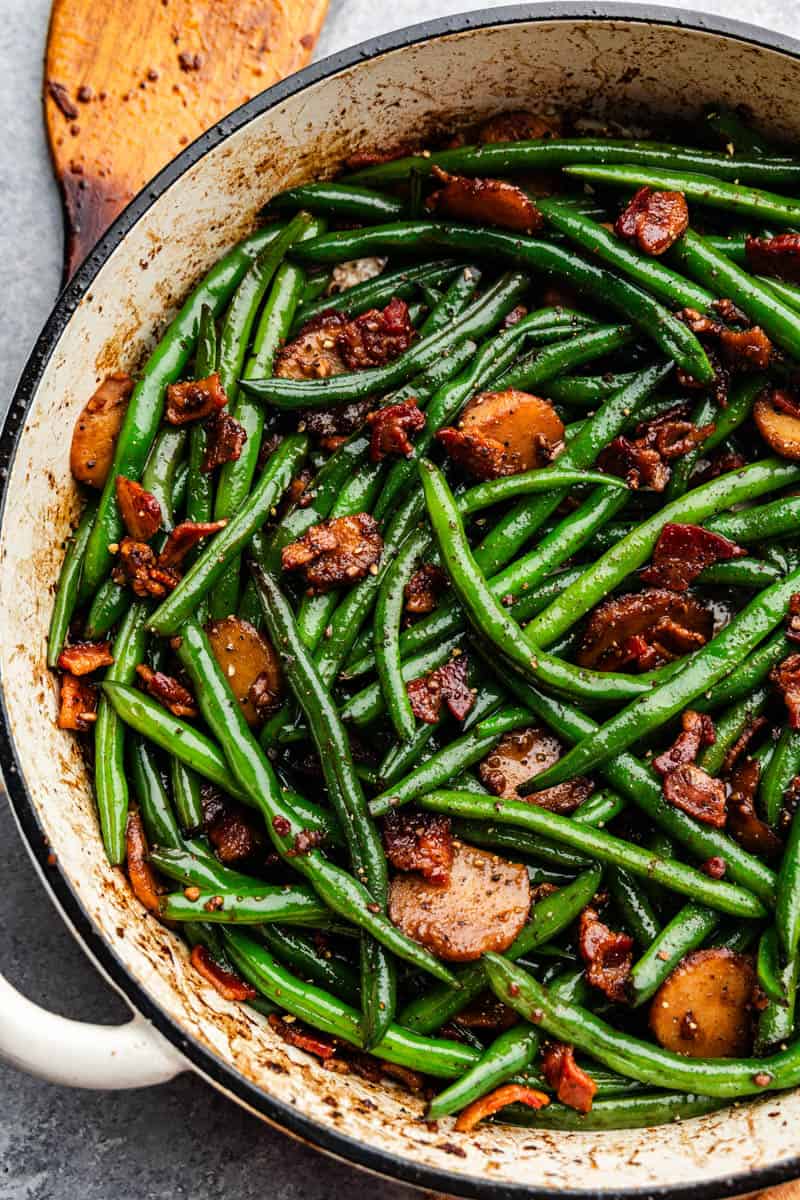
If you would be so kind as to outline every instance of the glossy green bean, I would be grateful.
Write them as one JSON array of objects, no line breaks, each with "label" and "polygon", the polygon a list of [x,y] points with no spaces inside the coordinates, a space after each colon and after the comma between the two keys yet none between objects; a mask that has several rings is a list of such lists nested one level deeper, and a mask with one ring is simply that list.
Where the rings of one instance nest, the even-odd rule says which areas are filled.
[{"label": "glossy green bean", "polygon": [[596,1100],[588,1114],[582,1114],[569,1106],[553,1103],[536,1112],[530,1108],[518,1105],[503,1110],[502,1118],[504,1122],[542,1130],[585,1132],[657,1127],[670,1124],[714,1112],[725,1106],[727,1101],[688,1093],[660,1091],[642,1095],[626,1096]]},{"label": "glossy green bean", "polygon": [[607,873],[607,881],[614,904],[622,917],[624,925],[633,936],[640,948],[647,948],[657,937],[662,927],[647,894],[634,876],[622,867],[610,867]]},{"label": "glossy green bean", "polygon": [[202,827],[204,821],[199,777],[178,758],[173,756],[170,761],[170,777],[174,807],[183,831],[188,834],[193,834]]},{"label": "glossy green bean", "polygon": [[689,900],[648,945],[641,956],[633,965],[629,979],[629,992],[633,1006],[638,1006],[650,999],[684,956],[700,946],[719,925],[719,912],[704,905]]},{"label": "glossy green bean", "polygon": [[709,774],[716,775],[721,769],[728,752],[749,724],[759,716],[770,698],[771,690],[762,686],[735,702],[715,720],[715,741],[703,750],[698,760],[698,765]]},{"label": "glossy green bean", "polygon": [[339,311],[349,316],[354,316],[375,307],[385,305],[392,297],[407,298],[412,297],[421,285],[435,285],[448,281],[462,269],[455,260],[439,260],[387,271],[335,294],[327,295],[312,302],[304,302],[298,309],[290,334],[295,334],[301,326],[322,313],[330,310]]},{"label": "glossy green bean", "polygon": [[374,650],[377,671],[384,702],[398,738],[404,742],[410,741],[416,731],[416,718],[411,706],[404,679],[400,651],[400,632],[405,602],[405,589],[420,560],[420,546],[413,532],[400,546],[378,590],[373,620]]},{"label": "glossy green bean", "polygon": [[330,912],[309,888],[299,885],[272,885],[264,883],[255,891],[239,887],[234,892],[216,888],[205,890],[195,899],[188,898],[185,891],[170,893],[163,897],[160,904],[161,914],[165,919],[183,922],[200,920],[213,923],[229,924],[296,923],[302,925],[316,925],[330,920]]},{"label": "glossy green bean", "polygon": [[760,800],[761,808],[768,823],[777,827],[783,810],[785,795],[791,783],[800,771],[800,732],[786,726],[782,731],[767,769],[763,773],[760,785]]},{"label": "glossy green bean", "polygon": [[323,988],[351,1004],[358,1006],[360,1001],[360,987],[357,975],[342,958],[320,951],[315,943],[298,931],[275,924],[265,924],[260,931],[260,937],[277,958],[302,977]]},{"label": "glossy green bean", "polygon": [[268,202],[265,210],[282,212],[288,210],[306,209],[310,212],[339,217],[343,217],[361,222],[384,221],[400,216],[403,211],[403,202],[386,196],[381,192],[335,180],[329,180],[303,184],[280,193]]},{"label": "glossy green bean", "polygon": [[539,387],[540,383],[556,377],[564,371],[578,367],[621,349],[633,340],[631,328],[626,325],[607,325],[581,332],[572,338],[533,352],[507,370],[495,383],[497,390],[517,389],[530,390]]},{"label": "glossy green bean", "polygon": [[[195,886],[206,892],[240,892],[257,894],[267,886],[264,881],[227,867],[203,846],[202,853],[198,843],[186,844],[182,847],[172,848],[157,846],[150,847],[149,859],[160,873],[171,879],[188,886]],[[325,915],[319,902],[310,888],[304,888],[308,901],[313,903],[321,916]],[[305,885],[296,885],[296,891]]]},{"label": "glossy green bean", "polygon": [[800,818],[798,809],[793,816],[778,875],[775,923],[783,960],[790,961],[797,957],[800,940]]},{"label": "glossy green bean", "polygon": [[800,497],[788,496],[769,503],[734,512],[722,514],[705,523],[706,527],[719,534],[742,544],[760,544],[767,539],[796,533],[797,525],[800,518]]},{"label": "glossy green bean", "polygon": [[47,666],[55,669],[66,639],[77,602],[83,565],[83,557],[95,516],[97,505],[94,500],[89,500],[84,507],[77,527],[70,536],[60,573],[48,633]]},{"label": "glossy green bean", "polygon": [[128,760],[131,778],[149,843],[174,848],[181,848],[183,841],[152,746],[140,736],[136,735],[128,741]]}]

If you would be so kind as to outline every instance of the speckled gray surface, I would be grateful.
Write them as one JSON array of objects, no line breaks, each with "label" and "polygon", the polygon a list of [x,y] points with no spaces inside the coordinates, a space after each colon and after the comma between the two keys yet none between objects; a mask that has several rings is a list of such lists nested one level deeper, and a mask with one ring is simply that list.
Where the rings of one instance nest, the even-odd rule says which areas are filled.
[{"label": "speckled gray surface", "polygon": [[[166,1195],[196,1197],[211,1193],[238,1200],[269,1194],[279,1200],[317,1200],[368,1193],[383,1200],[409,1200],[420,1193],[399,1185],[368,1179],[261,1125],[189,1074],[159,1088],[135,1093],[95,1094],[57,1088],[0,1066],[0,1200],[134,1200],[149,1200]],[[0,0],[0,110],[7,133],[6,168],[0,177],[0,295],[4,300],[0,331],[0,404],[3,412],[31,344],[47,314],[59,282],[61,221],[42,131],[39,96],[41,64],[50,0]],[[70,1017],[112,1023],[125,1019],[126,1008],[98,977],[64,928],[42,890],[18,838],[4,798],[0,792],[0,970],[29,997]],[[320,56],[396,26],[473,7],[467,0],[407,0],[398,21],[391,6],[370,0],[332,0],[330,17],[318,49]],[[798,0],[752,0],[746,7],[723,0],[704,0],[703,9],[797,35]]]}]

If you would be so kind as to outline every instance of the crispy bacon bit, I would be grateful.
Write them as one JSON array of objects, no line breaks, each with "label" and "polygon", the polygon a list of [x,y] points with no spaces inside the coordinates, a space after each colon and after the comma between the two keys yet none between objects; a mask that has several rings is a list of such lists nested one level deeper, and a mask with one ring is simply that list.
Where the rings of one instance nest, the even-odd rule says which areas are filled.
[{"label": "crispy bacon bit", "polygon": [[488,480],[519,473],[522,469],[519,456],[516,452],[510,451],[500,442],[476,432],[466,432],[449,426],[438,431],[435,438],[442,443],[448,456],[479,479]]},{"label": "crispy bacon bit", "polygon": [[520,1103],[535,1109],[540,1109],[549,1104],[549,1099],[545,1093],[519,1084],[505,1084],[468,1105],[460,1114],[454,1127],[457,1132],[466,1133],[470,1132],[483,1120],[513,1103]]},{"label": "crispy bacon bit", "polygon": [[256,990],[229,968],[222,966],[213,960],[205,946],[198,944],[193,948],[190,960],[193,966],[212,987],[225,999],[231,1001],[245,1001],[254,999],[257,994]]},{"label": "crispy bacon bit", "polygon": [[525,140],[551,139],[561,136],[561,123],[559,117],[540,115],[520,110],[501,113],[484,121],[478,130],[478,141],[484,144]]},{"label": "crispy bacon bit", "polygon": [[82,676],[90,673],[102,667],[112,665],[114,661],[109,642],[94,642],[89,641],[75,643],[61,651],[57,664],[59,668],[76,676]]},{"label": "crispy bacon bit", "polygon": [[433,167],[433,175],[443,186],[428,196],[425,206],[427,210],[447,218],[470,221],[530,234],[543,227],[544,219],[529,196],[520,188],[504,180],[451,175],[437,167]]},{"label": "crispy bacon bit", "polygon": [[222,812],[207,827],[209,839],[215,850],[218,858],[225,864],[235,863],[254,857],[264,846],[264,836],[252,818],[252,813],[235,803],[225,800]]},{"label": "crispy bacon bit", "polygon": [[193,696],[177,679],[160,671],[155,671],[145,664],[138,664],[136,671],[149,695],[156,699],[174,715],[180,717],[197,717],[198,711]]},{"label": "crispy bacon bit", "polygon": [[800,401],[795,394],[784,389],[774,389],[770,394],[770,399],[773,407],[786,414],[795,418],[800,419]]},{"label": "crispy bacon bit", "polygon": [[770,671],[770,679],[782,694],[789,716],[789,724],[792,729],[796,730],[800,729],[800,654],[794,654],[787,657]]},{"label": "crispy bacon bit", "polygon": [[433,725],[440,719],[443,700],[455,720],[463,721],[474,704],[475,697],[468,684],[469,664],[467,656],[461,654],[426,675],[407,683],[407,691],[413,712],[418,719]]},{"label": "crispy bacon bit", "polygon": [[769,238],[761,238],[748,235],[745,242],[746,253],[749,266],[754,272],[794,283],[800,282],[800,234],[792,233],[785,233]]},{"label": "crispy bacon bit", "polygon": [[124,373],[116,373],[106,377],[93,394],[78,416],[73,432],[70,455],[70,465],[73,476],[80,482],[96,488],[102,488],[111,469],[116,443],[134,385],[132,377]]},{"label": "crispy bacon bit", "polygon": [[644,253],[654,256],[663,255],[687,229],[689,220],[688,207],[683,193],[653,190],[649,187],[641,187],[615,222],[615,232],[622,238],[636,243]]},{"label": "crispy bacon bit", "polygon": [[262,671],[255,677],[248,690],[247,696],[255,711],[258,722],[264,721],[277,710],[281,702],[281,691],[275,687],[275,681],[273,673],[269,671]]},{"label": "crispy bacon bit", "polygon": [[347,322],[341,329],[338,340],[339,350],[348,369],[355,370],[381,366],[391,362],[408,349],[416,334],[410,320],[407,303],[398,297],[393,297],[383,310],[372,309]]},{"label": "crispy bacon bit", "polygon": [[115,480],[116,496],[121,515],[128,534],[136,540],[146,542],[157,532],[161,525],[162,517],[160,505],[156,497],[141,486],[137,481],[118,475]]},{"label": "crispy bacon bit", "polygon": [[313,526],[297,541],[283,548],[281,556],[282,568],[286,571],[301,570],[305,577],[311,595],[323,593],[334,587],[354,584],[364,577],[380,560],[383,544],[376,521],[367,513],[360,513],[324,521]]},{"label": "crispy bacon bit", "polygon": [[725,859],[720,856],[712,856],[702,863],[700,867],[701,871],[713,879],[722,879],[726,873],[727,867]]},{"label": "crispy bacon bit", "polygon": [[299,1022],[284,1020],[274,1013],[269,1015],[268,1022],[271,1028],[288,1044],[314,1055],[323,1061],[327,1061],[336,1054],[336,1042],[323,1033],[312,1030]]},{"label": "crispy bacon bit", "polygon": [[762,858],[776,858],[782,851],[784,845],[768,824],[759,817],[755,808],[755,799],[760,781],[761,769],[758,759],[746,758],[735,767],[728,780],[730,791],[728,799],[728,832],[745,850]]},{"label": "crispy bacon bit", "polygon": [[174,528],[169,534],[162,550],[158,557],[158,566],[162,568],[170,568],[179,566],[188,553],[203,539],[218,532],[226,526],[227,521],[223,519],[215,522],[183,522]]},{"label": "crispy bacon bit", "polygon": [[405,1089],[413,1094],[419,1094],[425,1088],[425,1078],[421,1073],[401,1065],[381,1060],[380,1065],[381,1074],[402,1084]]},{"label": "crispy bacon bit", "polygon": [[668,774],[679,766],[694,762],[701,748],[714,744],[716,737],[715,728],[711,717],[687,708],[682,715],[682,730],[671,747],[653,760],[653,766],[662,776]]},{"label": "crispy bacon bit", "polygon": [[157,914],[159,910],[159,889],[155,874],[148,860],[148,846],[142,819],[137,809],[131,809],[128,814],[126,830],[126,857],[128,877],[134,894],[147,910]]},{"label": "crispy bacon bit", "polygon": [[657,451],[636,440],[620,435],[609,444],[598,457],[597,464],[601,470],[624,479],[630,488],[637,490],[643,488],[658,492],[664,491],[670,478],[670,470]]},{"label": "crispy bacon bit", "polygon": [[691,762],[673,770],[664,776],[662,784],[663,793],[667,802],[701,822],[717,828],[724,828],[726,821],[726,789],[722,780],[713,777]]},{"label": "crispy bacon bit", "polygon": [[227,395],[221,385],[219,376],[216,372],[203,379],[186,381],[168,385],[166,395],[165,420],[174,426],[204,419],[213,415],[223,408],[228,402]]},{"label": "crispy bacon bit", "polygon": [[292,848],[285,852],[287,858],[301,857],[309,853],[324,843],[325,839],[325,834],[319,830],[302,829],[295,835]]},{"label": "crispy bacon bit", "polygon": [[202,467],[203,473],[209,473],[217,467],[229,462],[238,460],[247,439],[247,433],[244,427],[226,412],[220,411],[207,422],[208,440]]},{"label": "crispy bacon bit", "polygon": [[425,415],[418,409],[416,399],[405,402],[386,406],[367,415],[367,422],[371,430],[370,457],[373,462],[379,462],[388,455],[399,455],[409,458],[413,452],[413,446],[408,434],[420,432],[425,426]]},{"label": "crispy bacon bit", "polygon": [[61,678],[59,715],[56,721],[59,729],[87,732],[95,722],[98,700],[97,692],[94,686],[83,679],[71,674],[66,674]]},{"label": "crispy bacon bit", "polygon": [[363,400],[328,408],[301,410],[299,417],[299,426],[305,432],[320,439],[326,444],[335,438],[348,436],[362,427],[372,407],[372,402],[368,397]]},{"label": "crispy bacon bit", "polygon": [[723,761],[721,772],[722,776],[727,776],[734,767],[756,733],[762,729],[767,722],[763,715],[756,718],[748,718],[742,732],[727,752]]},{"label": "crispy bacon bit", "polygon": [[721,535],[696,525],[669,523],[663,527],[653,552],[652,564],[641,573],[642,580],[675,592],[684,592],[705,568],[715,563],[745,556],[747,551]]},{"label": "crispy bacon bit", "polygon": [[279,377],[297,379],[320,379],[343,373],[346,366],[339,349],[340,334],[349,321],[343,312],[333,309],[318,314],[302,326],[298,334],[281,349],[275,359],[274,374]]},{"label": "crispy bacon bit", "polygon": [[[502,798],[515,800],[519,799],[517,788],[557,762],[561,754],[561,745],[555,737],[538,727],[530,727],[508,733],[479,765],[480,779],[492,793]],[[593,783],[585,777],[578,777],[525,797],[526,801],[566,816],[574,811],[593,791]]]},{"label": "crispy bacon bit", "polygon": [[421,615],[431,612],[437,607],[439,595],[446,587],[448,583],[447,575],[442,568],[432,563],[426,563],[421,566],[410,579],[404,590],[406,612],[415,615]]},{"label": "crispy bacon bit", "polygon": [[773,344],[759,325],[743,330],[724,329],[720,335],[720,342],[724,356],[730,364],[741,370],[761,371],[769,366],[773,353]]},{"label": "crispy bacon bit", "polygon": [[401,871],[416,871],[431,883],[444,887],[449,881],[453,858],[453,845],[450,818],[439,814],[392,810],[385,817],[383,831],[383,842],[387,858],[395,869]]},{"label": "crispy bacon bit", "polygon": [[627,934],[612,931],[601,921],[595,908],[587,907],[580,915],[578,941],[580,953],[586,965],[586,977],[590,984],[602,991],[611,1002],[624,1003],[627,999],[627,982],[631,970],[633,955],[633,939]]},{"label": "crispy bacon bit", "polygon": [[418,144],[408,141],[402,141],[380,149],[365,150],[354,152],[344,160],[350,171],[357,171],[373,165],[378,165],[419,153],[421,148]]},{"label": "crispy bacon bit", "polygon": [[130,586],[135,595],[143,598],[149,596],[159,599],[175,588],[180,580],[180,574],[173,568],[159,566],[154,551],[146,544],[125,536],[119,546],[116,565],[113,570],[112,577],[117,584]]},{"label": "crispy bacon bit", "polygon": [[542,1056],[542,1074],[560,1102],[582,1113],[591,1112],[593,1098],[597,1090],[597,1085],[590,1075],[577,1065],[574,1058],[574,1048],[570,1045],[560,1042],[547,1043]]},{"label": "crispy bacon bit", "polygon": [[640,593],[631,593],[604,601],[593,611],[586,626],[577,659],[580,666],[613,671],[647,671],[674,660],[705,644],[713,632],[713,618],[711,612],[692,596],[678,594],[662,589],[648,589]]}]

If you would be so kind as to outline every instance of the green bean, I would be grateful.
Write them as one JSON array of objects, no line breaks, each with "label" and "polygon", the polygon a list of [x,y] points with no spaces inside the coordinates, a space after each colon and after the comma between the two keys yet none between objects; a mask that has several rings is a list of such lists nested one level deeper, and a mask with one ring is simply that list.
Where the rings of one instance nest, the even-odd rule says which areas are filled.
[{"label": "green bean", "polygon": [[632,1004],[636,1007],[650,999],[683,958],[693,950],[700,946],[719,925],[719,913],[714,909],[689,900],[649,944],[640,958],[634,963],[629,980],[629,992]]},{"label": "green bean", "polygon": [[601,828],[618,815],[627,807],[627,803],[623,797],[609,788],[596,791],[584,801],[573,814],[573,820],[582,823],[588,823],[596,827]]},{"label": "green bean", "polygon": [[[355,400],[396,387],[433,365],[452,347],[469,338],[485,336],[514,307],[529,285],[528,277],[520,272],[509,272],[459,315],[450,326],[419,339],[406,351],[387,365],[321,379],[302,381],[278,378],[248,379],[241,384],[249,393],[280,408],[316,408]],[[307,243],[298,243],[294,249],[299,256],[304,246],[317,244],[322,239],[316,238]]]},{"label": "green bean", "polygon": [[788,496],[769,503],[737,512],[725,513],[706,522],[706,527],[732,540],[746,544],[752,543],[761,544],[765,539],[795,533],[800,515],[800,497]]},{"label": "green bean", "polygon": [[586,869],[591,865],[591,860],[548,839],[525,831],[513,830],[485,822],[455,819],[452,823],[453,832],[466,842],[509,852],[515,856],[525,855],[548,867],[567,873],[575,874]]},{"label": "green bean", "polygon": [[491,1091],[511,1076],[524,1070],[532,1064],[540,1046],[540,1036],[534,1027],[524,1024],[514,1026],[500,1034],[483,1052],[479,1061],[464,1075],[435,1097],[428,1106],[427,1116],[429,1120],[436,1120],[462,1109],[475,1100]]},{"label": "green bean", "polygon": [[761,714],[770,696],[770,689],[761,686],[743,698],[734,702],[715,722],[715,741],[705,748],[698,759],[698,765],[709,774],[716,775],[721,769],[728,752],[751,722]]},{"label": "green bean", "polygon": [[298,310],[290,334],[295,334],[301,326],[322,313],[331,310],[342,312],[349,316],[355,316],[372,308],[384,305],[394,297],[407,298],[413,296],[421,285],[434,285],[448,281],[461,269],[455,260],[440,260],[416,265],[411,265],[392,271],[387,271],[338,293],[324,296],[314,302],[302,304]]},{"label": "green bean", "polygon": [[661,1091],[642,1095],[625,1096],[595,1101],[590,1112],[585,1115],[568,1106],[552,1103],[538,1112],[521,1105],[513,1105],[503,1111],[502,1118],[504,1122],[542,1130],[587,1132],[622,1129],[650,1128],[670,1124],[714,1112],[725,1106],[727,1101],[693,1094]]},{"label": "green bean", "polygon": [[[600,762],[625,751],[632,743],[658,728],[730,671],[774,629],[785,616],[790,598],[800,583],[800,568],[783,579],[773,584],[753,598],[720,633],[692,656],[678,674],[621,710],[590,737],[571,749],[559,762],[536,777],[537,787],[549,786],[586,771]],[[526,783],[520,792],[525,795]]]},{"label": "green bean", "polygon": [[746,557],[716,563],[704,569],[698,579],[699,584],[709,584],[728,587],[739,587],[759,590],[778,580],[782,573],[776,568],[758,559]]},{"label": "green bean", "polygon": [[[266,948],[239,930],[225,929],[223,933],[226,949],[239,972],[254,986],[280,1007],[317,1028],[357,1047],[364,1048],[358,1012],[343,1001],[311,984],[302,981],[278,964]],[[371,1051],[378,1058],[439,1077],[459,1076],[477,1060],[479,1054],[468,1046],[450,1040],[426,1038],[393,1024],[384,1037]]]},{"label": "green bean", "polygon": [[176,813],[184,832],[192,834],[202,827],[204,819],[201,798],[200,782],[198,776],[178,758],[173,756],[170,761],[170,775],[173,801]]},{"label": "green bean", "polygon": [[[755,894],[767,905],[774,905],[776,876],[760,859],[744,850],[728,835],[696,820],[667,802],[663,796],[661,785],[650,768],[630,753],[626,753],[604,763],[601,770],[609,784],[643,811],[658,828],[682,844],[701,862],[716,856],[725,858],[727,876]],[[536,716],[547,723],[557,735],[569,742],[577,742],[600,728],[592,718],[568,703],[545,695],[516,677],[508,676],[505,680],[509,690]]]},{"label": "green bean", "polygon": [[328,216],[342,217],[363,222],[388,220],[400,216],[403,211],[402,201],[392,199],[377,191],[334,180],[307,183],[286,190],[271,199],[266,207],[267,212],[303,209]]},{"label": "green bean", "polygon": [[[214,492],[212,473],[204,469],[208,445],[208,433],[205,421],[194,421],[189,430],[189,471],[186,507],[186,520],[203,524],[212,520]],[[212,309],[207,305],[203,305],[200,316],[197,348],[195,353],[194,374],[196,379],[204,379],[216,371],[218,352],[217,332]],[[189,562],[195,561],[201,551],[196,546],[190,553]],[[207,605],[200,614],[204,620],[207,615]]]},{"label": "green bean", "polygon": [[345,182],[379,186],[405,179],[413,169],[428,176],[435,165],[451,172],[470,174],[495,174],[499,172],[566,166],[571,163],[628,163],[655,168],[703,172],[713,177],[755,183],[781,182],[792,183],[800,180],[800,162],[788,156],[730,155],[663,143],[599,137],[560,139],[545,139],[465,146],[418,156],[406,157],[364,168],[348,175]]},{"label": "green bean", "polygon": [[588,330],[570,339],[534,352],[511,367],[494,384],[497,390],[518,389],[523,390],[538,387],[540,383],[556,377],[564,370],[580,366],[618,350],[632,341],[631,327],[624,325],[608,325]]},{"label": "green bean", "polygon": [[[388,901],[387,863],[380,836],[370,817],[363,791],[352,761],[349,740],[331,697],[323,685],[312,657],[299,635],[291,608],[272,577],[255,567],[255,578],[268,632],[273,645],[280,651],[284,674],[304,714],[321,762],[329,797],[345,836],[355,874],[366,885],[374,900],[384,911]],[[366,1040],[369,1047],[381,1039],[393,1017],[395,1002],[395,981],[392,966],[383,953],[363,947],[362,983]]]},{"label": "green bean", "polygon": [[47,665],[52,669],[57,667],[58,659],[64,645],[77,602],[83,565],[83,557],[95,516],[97,506],[95,501],[89,500],[84,508],[77,527],[68,540],[66,553],[61,568],[50,623],[48,638]]},{"label": "green bean", "polygon": [[579,617],[590,610],[624,579],[648,560],[665,525],[669,523],[703,523],[722,509],[800,480],[800,469],[773,459],[765,459],[705,483],[664,507],[645,520],[586,570],[583,575],[525,627],[525,636],[532,647],[545,646],[568,631]]},{"label": "green bean", "polygon": [[[190,848],[186,845],[175,848],[156,846],[150,848],[149,859],[160,873],[182,884],[198,887],[207,892],[228,892],[260,894],[268,885],[263,881],[225,866],[210,852],[200,852],[197,842]],[[312,890],[304,888],[309,905],[313,904],[321,917],[325,915]],[[294,890],[298,891],[305,885],[297,885]]]},{"label": "green bean", "polygon": [[135,677],[137,665],[142,661],[145,652],[147,605],[138,601],[127,611],[113,645],[114,662],[106,671],[94,730],[95,794],[104,846],[109,862],[113,865],[120,865],[125,859],[125,843],[129,797],[128,783],[124,763],[125,730],[114,707],[108,702],[106,688],[130,684]]},{"label": "green bean", "polygon": [[781,1001],[770,999],[766,1007],[759,1016],[753,1053],[759,1055],[767,1054],[776,1048],[785,1049],[787,1040],[792,1037],[794,1032],[797,984],[800,971],[800,958],[796,955],[780,968],[779,979],[785,998]]},{"label": "green bean", "polygon": [[[343,258],[413,245],[415,249],[437,247],[485,255],[493,253],[542,274],[566,280],[617,311],[640,327],[665,354],[699,382],[711,381],[714,373],[697,338],[673,314],[648,293],[626,279],[579,257],[569,249],[534,238],[483,227],[417,221],[378,226],[352,233],[323,235],[296,248],[297,257],[306,262],[339,261]],[[264,393],[274,400],[276,392]]]},{"label": "green bean", "polygon": [[138,480],[162,419],[166,386],[179,378],[190,359],[198,333],[202,308],[207,305],[217,315],[256,256],[281,233],[282,225],[273,225],[252,235],[219,260],[190,295],[147,361],[131,397],[116,445],[114,457],[99,504],[96,520],[87,545],[81,595],[85,599],[93,594],[110,569],[112,556],[109,546],[121,538],[123,527],[116,502],[115,481],[117,474]]},{"label": "green bean", "polygon": [[584,215],[569,204],[550,197],[537,198],[536,205],[550,224],[582,248],[616,268],[673,308],[686,306],[705,311],[713,304],[715,298],[713,293],[692,283],[662,263],[660,259],[649,256],[633,248],[598,222]]},{"label": "green bean", "polygon": [[623,919],[623,923],[641,948],[647,948],[658,936],[661,926],[646,892],[630,872],[620,867],[611,867],[607,874],[607,880],[613,901]]},{"label": "green bean", "polygon": [[378,591],[374,614],[374,651],[379,680],[385,703],[397,736],[404,742],[411,740],[415,733],[416,721],[404,682],[400,652],[400,628],[405,602],[405,589],[420,560],[418,540],[412,532],[399,547],[395,558],[389,567]]},{"label": "green bean", "polygon": [[777,826],[783,810],[785,794],[791,783],[800,771],[800,733],[787,726],[781,733],[768,767],[762,775],[760,787],[760,799],[765,818],[770,825]]},{"label": "green bean", "polygon": [[779,630],[748,656],[735,670],[716,684],[695,703],[695,707],[702,711],[712,711],[724,704],[730,703],[747,696],[765,680],[772,668],[790,652],[790,644],[783,631]]},{"label": "green bean", "polygon": [[528,974],[507,959],[495,954],[486,954],[484,959],[490,984],[498,997],[530,1021],[534,1015],[538,1025],[552,1035],[590,1053],[594,1058],[625,1075],[644,1083],[690,1092],[700,1089],[704,1095],[722,1098],[732,1098],[795,1086],[800,1078],[800,1043],[794,1042],[784,1050],[768,1058],[714,1059],[687,1058],[648,1043],[611,1027],[589,1011],[579,1006],[555,999]]},{"label": "green bean", "polygon": [[180,922],[201,920],[214,923],[235,924],[260,924],[268,922],[293,923],[312,926],[328,922],[331,914],[310,889],[301,885],[272,885],[264,883],[255,890],[240,888],[230,891],[219,889],[205,890],[195,899],[189,899],[184,891],[166,894],[161,901],[161,915],[166,919]]},{"label": "green bean", "polygon": [[771,154],[772,150],[766,140],[739,117],[735,111],[725,108],[713,109],[706,116],[706,123],[723,142],[727,152],[735,153],[737,149],[748,155],[758,156]]},{"label": "green bean", "polygon": [[[600,883],[603,874],[598,866],[592,866],[574,881],[534,905],[527,923],[506,952],[506,956],[512,961],[531,953],[549,942],[572,923],[586,905],[590,903]],[[438,986],[411,1001],[400,1013],[399,1020],[402,1026],[423,1034],[433,1032],[467,1006],[486,987],[487,979],[483,960],[459,968],[457,989]]]},{"label": "green bean", "polygon": [[321,898],[332,910],[371,934],[387,948],[408,962],[451,984],[453,976],[434,956],[396,929],[381,912],[375,912],[375,903],[366,887],[329,860],[317,849],[298,855],[294,854],[295,837],[303,831],[295,813],[282,796],[272,767],[256,741],[200,627],[188,620],[181,628],[178,656],[194,684],[201,712],[209,727],[219,740],[235,779],[262,812],[269,835],[278,854],[308,879]]},{"label": "green bean", "polygon": [[699,870],[673,859],[662,859],[643,849],[622,839],[525,802],[508,800],[498,809],[494,797],[486,798],[465,792],[438,790],[420,797],[419,803],[425,810],[462,818],[492,821],[515,826],[554,840],[602,862],[625,868],[634,875],[663,884],[667,888],[700,901],[717,910],[755,919],[766,914],[765,906],[752,894],[741,887],[711,878]]},{"label": "green bean", "polygon": [[632,383],[636,376],[635,372],[593,376],[578,376],[553,379],[545,382],[539,387],[542,394],[557,402],[578,407],[591,407],[604,401],[615,392]]},{"label": "green bean", "polygon": [[778,1003],[785,1003],[787,999],[785,988],[785,982],[781,977],[781,957],[776,927],[772,926],[764,930],[759,941],[756,963],[759,985],[769,999]]},{"label": "green bean", "polygon": [[777,880],[777,895],[775,915],[777,933],[784,962],[796,958],[800,941],[800,818],[798,809],[793,816]]},{"label": "green bean", "polygon": [[151,617],[150,629],[163,636],[173,633],[213,586],[231,560],[247,543],[254,533],[264,522],[290,482],[307,451],[308,441],[304,435],[287,436],[272,456],[257,485],[246,502],[228,523],[211,541],[178,585]]},{"label": "green bean", "polygon": [[131,777],[149,843],[178,849],[184,844],[152,747],[139,735],[128,741],[128,755]]},{"label": "green bean", "polygon": [[302,977],[332,992],[349,1003],[359,1005],[359,983],[356,975],[345,961],[319,950],[311,940],[296,930],[266,923],[260,931],[260,936],[275,956],[295,972],[300,972]]},{"label": "green bean", "polygon": [[779,299],[777,295],[710,245],[708,241],[690,228],[675,245],[671,253],[672,258],[684,270],[720,297],[731,299],[755,323],[761,326],[770,338],[793,357],[800,357],[800,313]]},{"label": "green bean", "polygon": [[527,471],[477,484],[458,496],[456,501],[458,509],[462,516],[470,515],[492,505],[505,502],[523,495],[537,494],[554,488],[569,487],[593,484],[619,489],[627,487],[624,482],[601,472],[586,471],[560,466],[556,463],[548,467]]},{"label": "green bean", "polygon": [[[456,273],[446,292],[435,300],[431,297],[432,302],[429,306],[430,312],[419,331],[423,337],[446,327],[462,313],[474,296],[480,283],[482,273],[477,267],[469,266]],[[429,285],[422,284],[423,289]]]},{"label": "green bean", "polygon": [[[368,725],[385,711],[384,697],[380,682],[369,685],[348,699],[340,710],[342,720],[351,721],[360,726]],[[446,663],[461,643],[458,637],[448,639],[435,647],[403,661],[401,669],[402,681],[406,683],[430,672]]]},{"label": "green bean", "polygon": [[647,186],[662,190],[680,191],[688,200],[710,207],[781,225],[796,225],[800,219],[800,202],[785,196],[696,173],[631,165],[570,165],[565,170],[567,174],[596,183],[625,188]]}]

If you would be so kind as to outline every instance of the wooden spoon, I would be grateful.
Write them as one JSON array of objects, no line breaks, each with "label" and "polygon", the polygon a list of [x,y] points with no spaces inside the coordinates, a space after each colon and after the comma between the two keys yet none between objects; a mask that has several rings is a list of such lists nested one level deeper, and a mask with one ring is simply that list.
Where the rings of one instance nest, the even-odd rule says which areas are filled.
[{"label": "wooden spoon", "polygon": [[108,226],[140,189],[190,142],[234,108],[308,62],[324,18],[328,0],[116,0],[53,0],[45,63],[44,98],[47,129],[55,172],[62,192],[65,220],[65,280],[71,276]]}]

